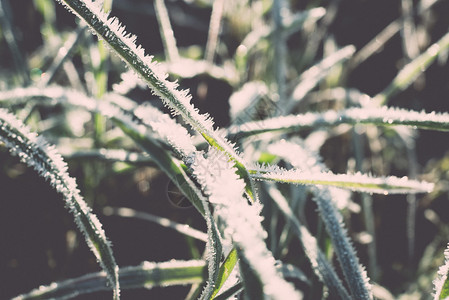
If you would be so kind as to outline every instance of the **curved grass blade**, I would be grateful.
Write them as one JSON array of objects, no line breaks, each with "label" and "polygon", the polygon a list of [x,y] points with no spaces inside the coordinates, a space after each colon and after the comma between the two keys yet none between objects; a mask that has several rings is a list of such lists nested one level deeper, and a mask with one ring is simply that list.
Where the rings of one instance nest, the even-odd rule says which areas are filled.
[{"label": "curved grass blade", "polygon": [[393,126],[397,125],[410,126],[414,128],[441,131],[449,131],[449,114],[433,112],[429,113],[413,111],[399,108],[384,107],[377,108],[373,107],[359,108],[351,108],[339,111],[331,111],[316,113],[309,113],[292,116],[279,117],[258,121],[248,122],[228,129],[227,134],[229,138],[243,138],[268,132],[283,132],[281,133],[296,132],[306,129],[335,126],[342,124],[348,124],[352,125],[359,124],[369,124],[379,126]]},{"label": "curved grass blade", "polygon": [[167,107],[169,107],[174,115],[179,115],[195,130],[200,133],[211,146],[226,154],[227,157],[233,161],[239,172],[246,182],[246,191],[250,198],[256,199],[253,183],[247,171],[245,162],[235,150],[233,145],[214,131],[212,119],[207,115],[201,115],[197,109],[190,103],[191,97],[187,91],[178,90],[177,83],[166,80],[167,74],[163,72],[150,56],[145,56],[144,49],[135,44],[136,37],[127,33],[116,18],[110,18],[104,12],[99,4],[90,0],[57,0],[62,4],[80,18],[86,22],[97,36],[105,41],[135,72],[143,78],[151,89],[153,93],[159,97]]},{"label": "curved grass blade", "polygon": [[391,97],[410,86],[416,79],[419,75],[425,71],[438,56],[441,53],[449,49],[449,33],[446,33],[442,38],[435,43],[428,47],[426,51],[413,60],[402,68],[397,75],[391,82],[383,91],[374,97],[374,101],[382,105],[386,104]]},{"label": "curved grass blade", "polygon": [[[187,164],[196,150],[186,129],[167,116],[156,109],[146,105],[141,106],[133,110],[132,104],[125,102],[126,98],[120,97],[115,97],[114,105],[106,101],[97,101],[82,95],[78,97],[60,97],[60,101],[67,104],[75,105],[100,114],[109,118],[148,153],[156,164],[162,169],[205,218],[208,230],[208,238],[207,242],[209,269],[209,279],[202,296],[207,298],[213,291],[213,287],[218,274],[220,259],[222,252],[220,236],[206,199],[186,172],[187,165],[174,158],[161,144],[160,139],[168,143],[177,154],[182,157]],[[65,91],[55,90],[63,95]],[[153,130],[152,134],[148,132],[149,129]],[[154,135],[158,135],[159,141]]]},{"label": "curved grass blade", "polygon": [[[149,289],[160,286],[166,287],[167,286],[197,284],[202,282],[205,278],[206,264],[203,260],[193,260],[189,261],[171,261],[159,263],[149,262],[144,262],[138,266],[132,266],[121,268],[119,272],[121,289],[129,289],[144,288]],[[107,279],[104,272],[98,272],[67,280],[53,283],[48,286],[43,286],[28,293],[13,298],[13,300],[40,299],[69,299],[86,294],[103,291],[109,291],[110,289],[107,285]]]},{"label": "curved grass blade", "polygon": [[104,271],[106,272],[109,284],[114,292],[114,298],[119,299],[120,291],[118,277],[118,267],[113,256],[110,244],[107,240],[100,222],[87,205],[82,198],[76,186],[76,181],[67,174],[67,166],[60,156],[56,151],[54,147],[48,145],[44,139],[30,132],[26,126],[14,116],[3,109],[0,109],[0,138],[10,150],[12,154],[19,156],[22,162],[33,168],[43,177],[48,180],[53,187],[63,196],[68,210],[74,215],[75,222],[80,230],[84,235],[85,239],[91,250],[95,255]]},{"label": "curved grass blade", "polygon": [[128,208],[123,207],[119,208],[107,206],[103,208],[103,214],[107,216],[117,216],[125,218],[132,218],[139,219],[152,222],[164,227],[173,229],[177,231],[182,234],[207,243],[207,234],[203,232],[196,229],[190,227],[184,224],[180,224],[169,219],[162,217],[157,216],[149,213],[138,211]]},{"label": "curved grass blade", "polygon": [[296,184],[309,185],[332,186],[347,189],[354,191],[384,194],[426,193],[432,192],[434,184],[422,181],[411,180],[406,177],[399,178],[394,176],[386,177],[373,177],[362,173],[350,174],[334,174],[330,172],[318,172],[302,171],[298,169],[287,170],[279,168],[269,168],[262,167],[249,170],[251,175],[254,179]]}]

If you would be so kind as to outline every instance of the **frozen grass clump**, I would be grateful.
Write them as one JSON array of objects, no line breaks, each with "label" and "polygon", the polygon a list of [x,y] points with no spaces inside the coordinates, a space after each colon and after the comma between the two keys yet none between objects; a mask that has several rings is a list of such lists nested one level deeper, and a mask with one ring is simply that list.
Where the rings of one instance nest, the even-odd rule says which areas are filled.
[{"label": "frozen grass clump", "polygon": [[[440,146],[437,140],[421,147],[419,133],[445,135],[449,128],[449,114],[443,110],[427,109],[420,95],[429,88],[424,78],[439,64],[447,67],[448,33],[435,33],[428,17],[447,2],[400,1],[398,18],[374,36],[364,36],[365,46],[342,44],[341,19],[356,22],[343,0],[321,7],[314,2],[276,0],[240,1],[140,1],[36,0],[22,9],[1,0],[0,15],[4,45],[0,48],[13,58],[9,73],[0,73],[0,145],[38,173],[59,193],[103,271],[94,273],[92,265],[73,275],[52,260],[53,250],[47,250],[49,266],[61,272],[36,288],[14,287],[1,297],[20,299],[67,299],[94,293],[115,299],[144,297],[202,299],[387,299],[417,295],[421,299],[443,299],[448,296],[447,264],[441,260],[449,231],[443,214],[432,207],[447,197],[448,156],[437,157],[423,156],[423,148]],[[367,78],[373,78],[370,61],[381,58],[391,64],[389,41],[399,30],[402,53],[383,81],[368,80],[371,88],[356,85],[359,69],[368,68]],[[10,11],[22,10],[41,15],[39,47],[23,48]],[[423,217],[441,228],[424,242],[416,233],[421,232]],[[67,249],[62,251],[69,262],[77,246],[75,230],[66,231]],[[137,35],[126,32],[142,17],[155,22]],[[129,229],[124,220],[149,223],[154,230]],[[154,248],[168,246],[159,253],[140,250],[129,237]],[[69,25],[60,25],[58,16],[68,11],[76,15]],[[190,29],[208,38],[202,43],[188,41]],[[388,239],[388,228],[405,228],[401,238]],[[399,257],[387,258],[389,249],[399,249]],[[413,97],[413,104],[403,105],[403,97]],[[14,160],[3,152],[6,163]],[[47,201],[34,194],[35,201]],[[207,12],[207,18],[194,15]],[[169,181],[161,185],[159,177]],[[155,229],[164,232],[156,237]]]}]

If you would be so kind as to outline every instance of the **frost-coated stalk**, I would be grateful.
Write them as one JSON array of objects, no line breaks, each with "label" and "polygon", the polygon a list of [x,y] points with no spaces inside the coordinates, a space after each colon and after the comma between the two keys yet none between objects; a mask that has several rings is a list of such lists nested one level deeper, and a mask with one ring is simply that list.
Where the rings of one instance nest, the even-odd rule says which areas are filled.
[{"label": "frost-coated stalk", "polygon": [[[377,254],[375,227],[374,218],[373,207],[372,203],[373,201],[372,196],[365,193],[361,194],[362,202],[362,209],[364,218],[364,222],[366,230],[372,237],[372,241],[367,245],[368,251],[369,262],[368,263],[368,268],[370,275],[373,280],[376,280],[378,275]],[[352,129],[352,138],[354,150],[356,165],[356,170],[361,173],[362,169],[362,165],[365,158],[363,149],[364,149],[363,141],[361,138],[361,134],[356,129]]]},{"label": "frost-coated stalk", "polygon": [[323,112],[317,113],[312,112],[303,114],[277,117],[263,120],[244,123],[237,126],[231,126],[227,131],[228,137],[234,137],[243,138],[268,132],[283,132],[281,133],[296,132],[306,129],[335,126],[342,124],[350,124],[348,125],[363,124],[381,126],[396,126],[400,125],[414,127],[421,129],[441,131],[449,131],[449,114],[433,112],[427,113],[424,111],[416,111],[399,108],[387,107],[386,106],[378,107],[367,106],[363,108],[350,108],[338,111],[331,110]]},{"label": "frost-coated stalk", "polygon": [[347,231],[344,227],[341,215],[336,209],[332,202],[332,199],[328,190],[326,189],[313,188],[315,195],[314,199],[318,206],[319,211],[324,221],[327,230],[331,238],[334,249],[340,262],[342,269],[354,299],[372,299],[369,281],[366,272],[359,262],[353,247],[347,235]]},{"label": "frost-coated stalk", "polygon": [[167,74],[161,71],[158,65],[152,61],[152,57],[145,55],[143,48],[135,44],[136,37],[127,33],[116,18],[108,18],[108,15],[103,12],[101,5],[90,0],[57,0],[89,25],[95,34],[106,42],[133,70],[145,80],[155,95],[159,96],[165,105],[169,107],[174,115],[179,115],[204,137],[207,142],[215,148],[225,153],[235,164],[238,169],[241,176],[245,178],[248,189],[247,191],[252,198],[256,197],[251,181],[245,167],[245,162],[236,152],[230,143],[214,131],[212,119],[207,115],[201,115],[195,107],[190,103],[191,97],[186,90],[178,90],[177,84],[167,80]]},{"label": "frost-coated stalk", "polygon": [[[317,204],[321,216],[324,222],[327,231],[332,241],[333,247],[336,253],[349,288],[354,299],[372,299],[371,286],[365,270],[359,263],[358,258],[350,241],[343,223],[343,218],[332,202],[345,195],[340,195],[339,190],[331,190],[330,188],[313,186],[311,190],[315,195],[314,200]],[[272,152],[287,159],[293,166],[302,168],[312,172],[325,171],[326,169],[319,156],[304,148],[301,145],[290,142],[283,141],[273,145],[269,148]]]},{"label": "frost-coated stalk", "polygon": [[334,174],[329,171],[311,170],[313,171],[305,170],[304,172],[301,166],[297,169],[292,169],[288,170],[280,168],[277,166],[257,166],[249,169],[252,178],[258,180],[264,180],[285,183],[290,183],[314,186],[328,186],[348,189],[354,191],[384,194],[384,195],[391,194],[426,193],[433,191],[434,184],[426,182],[422,182],[409,179],[406,177],[399,178],[394,176],[384,177],[373,177],[369,175],[360,173],[350,174]]},{"label": "frost-coated stalk", "polygon": [[[205,194],[209,197],[209,201],[214,207],[214,214],[223,222],[225,234],[229,236],[240,251],[245,261],[250,267],[262,285],[264,294],[271,299],[277,299],[281,300],[290,299],[299,299],[300,295],[291,284],[285,281],[275,267],[275,260],[265,244],[266,233],[261,226],[262,217],[260,216],[261,206],[259,202],[254,202],[251,206],[243,197],[245,184],[238,176],[226,157],[215,149],[210,147],[206,158],[199,154],[195,156],[194,162],[192,165],[193,173],[202,187]],[[248,277],[244,277],[244,283],[246,285],[252,283],[245,280]],[[251,291],[251,286],[247,287]]]},{"label": "frost-coated stalk", "polygon": [[0,109],[0,140],[5,143],[6,147],[10,149],[11,153],[20,157],[21,161],[33,168],[55,188],[63,196],[67,208],[74,216],[75,222],[80,230],[83,234],[89,247],[95,255],[101,266],[107,275],[109,283],[114,293],[114,299],[119,299],[120,291],[118,277],[118,267],[113,256],[110,244],[105,235],[100,222],[87,205],[82,198],[77,188],[75,180],[68,175],[67,170],[67,166],[55,149],[55,148],[47,144],[45,140],[33,133],[20,121],[4,109]]}]

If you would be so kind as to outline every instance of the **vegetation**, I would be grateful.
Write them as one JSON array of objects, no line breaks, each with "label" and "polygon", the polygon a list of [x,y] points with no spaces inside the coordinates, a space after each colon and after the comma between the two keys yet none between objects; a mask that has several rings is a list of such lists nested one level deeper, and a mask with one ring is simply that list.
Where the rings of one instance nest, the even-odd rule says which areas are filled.
[{"label": "vegetation", "polygon": [[[367,1],[367,9],[343,1],[228,1],[220,0],[146,1],[36,0],[23,3],[1,0],[0,5],[2,65],[0,99],[0,145],[2,204],[1,297],[19,299],[119,298],[222,299],[391,299],[396,298],[443,299],[449,296],[449,256],[446,219],[448,155],[445,149],[449,118],[441,98],[447,95],[447,77],[449,34],[442,11],[449,9],[448,1]],[[355,18],[376,7],[388,13],[377,21],[378,31],[355,37],[354,26],[368,24]]]}]

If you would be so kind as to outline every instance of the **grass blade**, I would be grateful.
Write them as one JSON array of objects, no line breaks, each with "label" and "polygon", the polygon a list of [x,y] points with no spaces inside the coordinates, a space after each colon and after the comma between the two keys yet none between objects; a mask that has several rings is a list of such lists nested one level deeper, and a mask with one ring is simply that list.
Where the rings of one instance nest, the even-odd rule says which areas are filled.
[{"label": "grass blade", "polygon": [[[341,194],[341,190],[333,189],[326,187],[322,187],[312,186],[311,190],[315,196],[313,199],[316,203],[329,235],[350,291],[354,299],[372,299],[371,285],[363,266],[359,265],[359,260],[347,234],[347,231],[343,223],[343,218],[337,209],[334,203],[337,199],[343,198],[347,195]],[[301,167],[306,170],[315,171],[326,171],[325,167],[321,162],[319,156],[295,143],[290,142],[281,142],[271,146],[271,150],[288,161],[295,167]]]},{"label": "grass blade", "polygon": [[386,177],[373,177],[362,173],[350,174],[334,174],[330,172],[316,172],[302,171],[298,169],[287,170],[278,168],[269,168],[262,167],[250,170],[251,177],[258,180],[264,180],[285,183],[291,183],[307,185],[332,186],[347,189],[354,191],[373,193],[388,194],[419,193],[427,193],[432,191],[434,185],[431,183],[411,180],[406,177],[399,178],[394,176]]},{"label": "grass blade", "polygon": [[350,58],[354,54],[355,50],[355,46],[346,46],[325,58],[317,64],[302,73],[299,79],[299,83],[295,86],[292,95],[292,99],[286,109],[287,112],[290,112],[293,107],[297,102],[302,100],[306,94],[312,90],[316,85],[328,75],[330,70],[337,64],[341,62]]},{"label": "grass blade", "polygon": [[[148,262],[144,262],[140,265],[121,268],[119,272],[121,289],[128,289],[145,288],[150,289],[154,287],[163,286],[185,285],[190,284],[201,283],[204,279],[206,267],[206,263],[201,260],[193,260],[189,261],[173,261],[158,263]],[[15,300],[38,299],[69,299],[82,295],[102,291],[107,291],[111,289],[107,286],[107,279],[104,272],[99,272],[85,275],[80,277],[59,282],[47,286],[43,286],[28,293],[12,298]]]},{"label": "grass blade", "polygon": [[[238,176],[226,156],[211,147],[206,158],[198,154],[192,166],[193,173],[214,207],[214,213],[223,223],[234,244],[238,250],[241,264],[241,271],[244,277],[244,283],[251,295],[247,294],[250,298],[254,293],[258,295],[262,286],[264,295],[273,299],[298,299],[299,295],[292,285],[286,282],[274,266],[275,260],[267,248],[264,240],[266,233],[261,226],[260,203],[255,201],[251,206],[243,197],[245,183]],[[219,171],[211,173],[211,168]]]},{"label": "grass blade", "polygon": [[233,270],[238,260],[237,249],[233,248],[228,255],[220,268],[214,289],[210,299],[214,299],[214,298],[218,293],[223,286],[229,276]]},{"label": "grass blade", "polygon": [[164,47],[166,59],[170,62],[174,62],[179,60],[179,55],[173,30],[171,25],[167,9],[165,5],[165,0],[155,0],[154,3],[155,10],[157,19],[159,24],[162,42],[164,43]]},{"label": "grass blade", "polygon": [[126,218],[134,218],[152,222],[164,227],[173,229],[184,235],[194,238],[201,241],[207,242],[207,234],[203,232],[183,224],[180,224],[171,220],[167,218],[157,216],[149,213],[138,211],[128,208],[117,208],[108,206],[103,208],[103,214],[107,216],[118,216]]},{"label": "grass blade", "polygon": [[114,292],[114,298],[119,299],[120,291],[118,277],[118,267],[115,261],[110,244],[107,240],[100,222],[87,205],[82,198],[76,186],[76,181],[67,174],[67,166],[60,156],[56,151],[54,147],[50,146],[41,138],[30,132],[24,124],[4,109],[0,109],[0,138],[10,150],[14,154],[20,157],[22,161],[34,169],[43,177],[48,180],[57,191],[63,195],[67,208],[74,215],[75,222],[80,230],[83,234],[91,250],[95,255],[104,271],[106,272],[109,284]]},{"label": "grass blade", "polygon": [[337,111],[329,111],[317,113],[309,113],[292,116],[279,117],[257,121],[249,122],[236,126],[230,127],[227,132],[228,137],[243,138],[268,132],[280,132],[285,133],[321,127],[325,127],[336,126],[342,124],[348,124],[352,125],[359,124],[366,124],[380,126],[410,126],[414,128],[441,131],[449,131],[449,114],[433,112],[429,113],[413,111],[399,108],[392,108],[383,106],[379,108],[372,107],[360,108],[353,108]]},{"label": "grass blade", "polygon": [[286,200],[278,190],[269,187],[268,190],[269,194],[291,225],[301,243],[315,273],[318,277],[329,289],[332,295],[337,295],[342,299],[351,299],[346,289],[343,285],[331,264],[327,261],[326,257],[319,248],[317,240],[313,237],[306,227],[302,225],[298,219],[294,214]]}]

